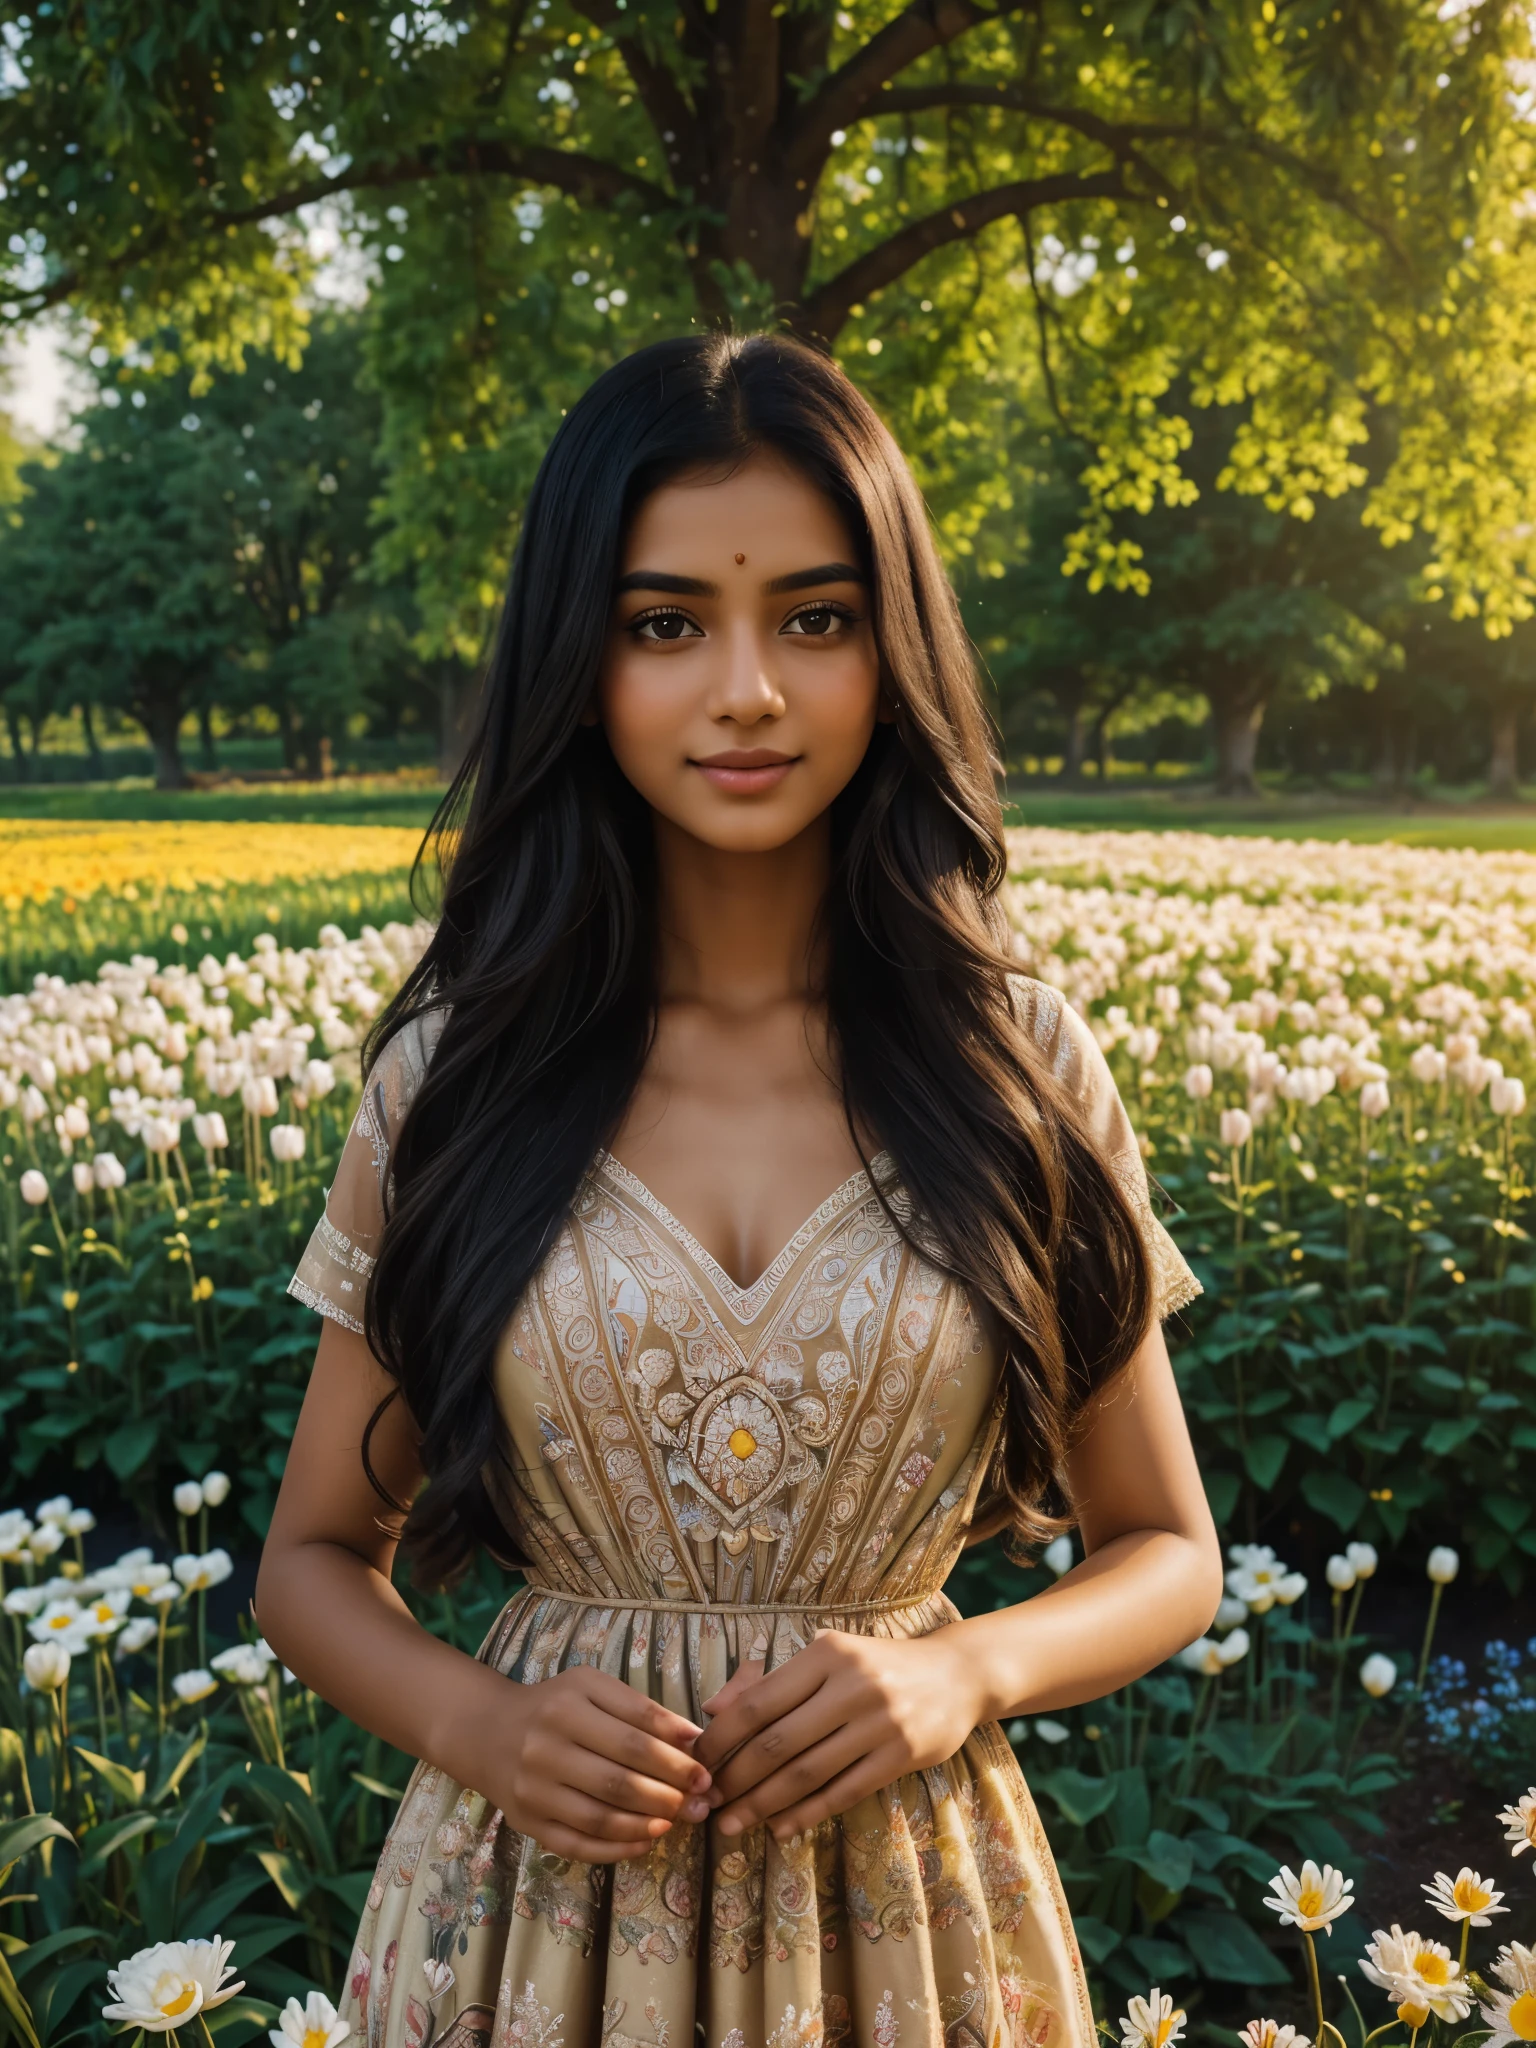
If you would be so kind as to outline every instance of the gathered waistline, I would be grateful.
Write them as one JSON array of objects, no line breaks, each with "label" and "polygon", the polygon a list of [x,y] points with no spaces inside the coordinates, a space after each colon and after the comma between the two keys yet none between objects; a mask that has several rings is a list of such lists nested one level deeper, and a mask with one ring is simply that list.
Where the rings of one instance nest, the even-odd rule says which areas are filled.
[{"label": "gathered waistline", "polygon": [[524,1589],[527,1593],[584,1607],[689,1615],[775,1616],[781,1614],[843,1615],[861,1613],[894,1613],[925,1605],[942,1596],[942,1590],[884,1601],[846,1602],[829,1601],[805,1603],[772,1602],[750,1604],[674,1602],[656,1599],[639,1599],[597,1594],[580,1594],[550,1587],[529,1580]]}]

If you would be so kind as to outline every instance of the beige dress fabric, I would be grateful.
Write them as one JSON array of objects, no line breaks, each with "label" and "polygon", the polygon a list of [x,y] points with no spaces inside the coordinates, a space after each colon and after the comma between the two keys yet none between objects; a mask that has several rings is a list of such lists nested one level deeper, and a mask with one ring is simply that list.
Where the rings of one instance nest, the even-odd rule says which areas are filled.
[{"label": "beige dress fabric", "polygon": [[[900,1234],[862,1170],[827,1197],[751,1287],[739,1287],[634,1174],[602,1154],[498,1346],[495,1387],[517,1477],[497,1495],[536,1581],[510,1598],[477,1655],[513,1680],[535,1684],[576,1663],[599,1667],[690,1718],[746,1657],[780,1665],[824,1626],[907,1638],[957,1618],[942,1588],[965,1543],[1000,1425],[1000,1357],[961,1291]],[[945,1764],[911,1775],[781,1845],[761,1826],[728,1840],[709,1823],[676,1826],[643,1860],[596,1867],[552,1855],[430,1762],[417,1765],[388,1834],[357,1935],[341,2009],[360,2048],[963,2048],[1092,2048],[1094,2025],[1069,1913],[1036,1811],[1006,1736],[988,1722]],[[391,1142],[441,1029],[441,1011],[399,1033],[370,1074],[325,1207],[288,1291],[354,1330],[378,1239]],[[1085,1106],[1094,1135],[1143,1216],[1164,1315],[1199,1288],[1150,1208],[1139,1148],[1097,1042],[1056,991],[1022,980],[1019,995],[1038,1043]]]}]

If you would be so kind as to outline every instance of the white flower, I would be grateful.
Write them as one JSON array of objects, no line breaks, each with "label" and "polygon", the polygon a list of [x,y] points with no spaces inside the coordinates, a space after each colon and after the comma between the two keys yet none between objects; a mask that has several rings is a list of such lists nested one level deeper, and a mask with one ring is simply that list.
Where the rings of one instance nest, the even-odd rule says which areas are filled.
[{"label": "white flower", "polygon": [[1288,1572],[1277,1581],[1274,1588],[1275,1598],[1280,1605],[1288,1607],[1295,1604],[1307,1590],[1308,1580],[1304,1574],[1297,1572]]},{"label": "white flower", "polygon": [[1228,1554],[1238,1560],[1225,1576],[1229,1593],[1245,1602],[1250,1612],[1261,1615],[1268,1612],[1277,1601],[1289,1605],[1307,1589],[1304,1575],[1290,1573],[1268,1546],[1233,1546]]},{"label": "white flower", "polygon": [[1438,1546],[1430,1551],[1426,1566],[1427,1574],[1431,1581],[1440,1585],[1449,1584],[1455,1579],[1459,1571],[1459,1554],[1450,1546]]},{"label": "white flower", "polygon": [[1452,1922],[1470,1921],[1471,1925],[1479,1927],[1490,1925],[1492,1914],[1508,1911],[1499,1903],[1505,1895],[1469,1867],[1463,1867],[1453,1881],[1445,1872],[1437,1872],[1432,1882],[1421,1887],[1435,1910]]},{"label": "white flower", "polygon": [[79,1603],[71,1596],[51,1598],[38,1614],[28,1622],[28,1632],[35,1641],[43,1642],[79,1633],[82,1615]]},{"label": "white flower", "polygon": [[176,1579],[189,1591],[205,1590],[224,1581],[231,1575],[233,1568],[228,1552],[220,1546],[201,1556],[182,1554],[173,1559],[172,1570]]},{"label": "white flower", "polygon": [[48,1523],[34,1529],[28,1540],[28,1547],[34,1559],[41,1561],[61,1548],[66,1540],[64,1530],[56,1524]]},{"label": "white flower", "polygon": [[1356,1582],[1356,1573],[1347,1556],[1335,1554],[1328,1559],[1325,1571],[1327,1583],[1336,1592],[1344,1592],[1353,1588]]},{"label": "white flower", "polygon": [[1498,1820],[1507,1830],[1506,1839],[1511,1845],[1511,1855],[1518,1857],[1528,1848],[1536,1848],[1536,1786],[1532,1786],[1514,1803],[1499,1812]]},{"label": "white flower", "polygon": [[1503,1944],[1491,1966],[1494,1975],[1513,1992],[1536,1992],[1536,1952],[1519,1942]]},{"label": "white flower", "polygon": [[1390,1094],[1388,1085],[1384,1080],[1374,1079],[1365,1082],[1360,1090],[1359,1103],[1361,1114],[1372,1121],[1385,1115],[1390,1107]]},{"label": "white flower", "polygon": [[301,1124],[273,1124],[269,1134],[269,1143],[274,1158],[281,1163],[293,1163],[302,1158],[305,1148],[305,1133]]},{"label": "white flower", "polygon": [[279,1105],[275,1080],[269,1076],[252,1077],[246,1078],[241,1087],[241,1099],[244,1108],[254,1116],[271,1117],[277,1114]]},{"label": "white flower", "polygon": [[311,1990],[303,2006],[291,1995],[280,2016],[278,2028],[269,2030],[269,2039],[274,2048],[335,2048],[351,2031],[349,2022],[339,2018],[335,2008],[320,1990]]},{"label": "white flower", "polygon": [[229,1142],[227,1128],[222,1114],[216,1111],[194,1114],[192,1121],[195,1140],[207,1153],[226,1148]]},{"label": "white flower", "polygon": [[1235,1628],[1220,1641],[1203,1636],[1178,1653],[1178,1661],[1189,1669],[1207,1677],[1215,1677],[1245,1656],[1251,1647],[1249,1634],[1244,1628]]},{"label": "white flower", "polygon": [[81,1625],[84,1633],[94,1642],[104,1642],[123,1627],[126,1609],[132,1596],[127,1588],[100,1591],[81,1611]]},{"label": "white flower", "polygon": [[174,1675],[172,1685],[179,1700],[184,1704],[193,1704],[208,1697],[218,1690],[218,1682],[209,1670],[199,1668]]},{"label": "white flower", "polygon": [[1172,1997],[1154,1987],[1147,1998],[1133,1997],[1120,2021],[1122,2048],[1172,2048],[1182,2035],[1186,2022],[1186,2012],[1175,2007]]},{"label": "white flower", "polygon": [[252,1644],[239,1643],[217,1654],[210,1660],[211,1668],[235,1685],[256,1685],[262,1683],[268,1670],[268,1662]]},{"label": "white flower", "polygon": [[118,1658],[134,1654],[153,1643],[158,1633],[159,1623],[154,1616],[138,1616],[127,1622],[119,1634],[115,1653]]},{"label": "white flower", "polygon": [[11,1588],[5,1595],[2,1605],[5,1612],[18,1616],[29,1617],[37,1613],[40,1608],[47,1604],[49,1595],[45,1586],[23,1586]]},{"label": "white flower", "polygon": [[1239,2031],[1239,2038],[1247,2048],[1312,2048],[1312,2042],[1292,2025],[1280,2025],[1272,2019],[1255,2019]]},{"label": "white flower", "polygon": [[227,1499],[231,1490],[231,1482],[229,1476],[221,1470],[214,1469],[205,1474],[201,1483],[204,1502],[210,1507],[217,1508]]},{"label": "white flower", "polygon": [[430,2001],[434,2003],[456,1982],[455,1972],[448,1963],[429,1957],[423,1962],[423,1971],[429,1987]]},{"label": "white flower", "polygon": [[23,1657],[23,1670],[28,1683],[37,1692],[52,1692],[67,1682],[71,1660],[70,1654],[63,1642],[50,1640],[32,1644],[25,1651]]},{"label": "white flower", "polygon": [[125,1185],[127,1176],[126,1169],[112,1151],[97,1152],[93,1157],[92,1168],[97,1188],[116,1189]]},{"label": "white flower", "polygon": [[1392,1658],[1379,1652],[1366,1658],[1360,1666],[1359,1679],[1364,1690],[1374,1699],[1383,1698],[1390,1692],[1397,1681],[1397,1668]]},{"label": "white flower", "polygon": [[37,1522],[46,1526],[65,1527],[74,1505],[69,1495],[61,1494],[40,1503],[36,1511]]},{"label": "white flower", "polygon": [[1049,1744],[1056,1745],[1069,1739],[1071,1731],[1066,1725],[1049,1718],[1039,1718],[1032,1723],[1033,1731],[1043,1740]]},{"label": "white flower", "polygon": [[74,1161],[71,1166],[71,1180],[77,1194],[84,1195],[90,1193],[95,1185],[93,1169],[90,1163],[85,1161]]},{"label": "white flower", "polygon": [[167,1606],[182,1597],[182,1587],[168,1575],[165,1579],[151,1586],[140,1595],[149,1605],[158,1607]]},{"label": "white flower", "polygon": [[1221,1143],[1234,1149],[1244,1146],[1252,1136],[1253,1123],[1249,1114],[1240,1107],[1221,1111],[1219,1122],[1219,1132]]},{"label": "white flower", "polygon": [[1356,1577],[1361,1580],[1368,1580],[1376,1573],[1379,1561],[1378,1554],[1373,1546],[1364,1542],[1352,1542],[1346,1546],[1346,1555]]},{"label": "white flower", "polygon": [[216,1935],[211,1941],[167,1942],[140,1951],[108,1972],[108,1984],[116,2002],[103,2008],[103,2018],[119,2020],[153,2033],[165,2033],[222,2003],[244,1988],[243,1981],[227,1985],[233,1941],[222,1942]]},{"label": "white flower", "polygon": [[1445,2021],[1460,2021],[1470,2011],[1471,1997],[1461,1977],[1461,1968],[1443,1944],[1426,1940],[1394,1923],[1390,1931],[1377,1929],[1360,1964],[1363,1975],[1387,1991],[1403,2023],[1416,2030],[1426,2024],[1432,2014]]},{"label": "white flower", "polygon": [[1224,1595],[1219,1604],[1213,1622],[1215,1629],[1222,1633],[1230,1631],[1246,1618],[1248,1610],[1245,1602],[1231,1595]]},{"label": "white flower", "polygon": [[1333,1921],[1353,1906],[1353,1880],[1345,1878],[1330,1864],[1321,1869],[1309,1858],[1304,1863],[1299,1877],[1287,1866],[1283,1866],[1271,1882],[1271,1896],[1265,1897],[1264,1904],[1279,1914],[1281,1925],[1295,1925],[1304,1932],[1331,1931]]},{"label": "white flower", "polygon": [[48,1200],[49,1185],[45,1175],[36,1169],[27,1169],[20,1177],[20,1192],[24,1201],[33,1206],[40,1206]]},{"label": "white flower", "polygon": [[1449,1066],[1445,1054],[1427,1045],[1421,1045],[1413,1052],[1408,1064],[1413,1079],[1423,1085],[1435,1085],[1444,1080]]},{"label": "white flower", "polygon": [[1526,1991],[1518,1994],[1493,1992],[1487,2002],[1479,2005],[1479,2014],[1489,2032],[1481,2048],[1524,2048],[1524,2044],[1536,2042],[1536,1991]]},{"label": "white flower", "polygon": [[1526,1092],[1524,1082],[1518,1078],[1501,1076],[1492,1081],[1489,1088],[1489,1106],[1496,1115],[1513,1117],[1524,1114],[1526,1107]]},{"label": "white flower", "polygon": [[336,1084],[335,1069],[329,1061],[313,1057],[306,1063],[302,1085],[307,1096],[312,1100],[319,1100],[332,1091]]},{"label": "white flower", "polygon": [[1211,1067],[1203,1062],[1190,1066],[1184,1077],[1183,1084],[1186,1093],[1191,1100],[1204,1100],[1211,1095],[1213,1084],[1213,1075]]},{"label": "white flower", "polygon": [[188,1480],[178,1483],[173,1490],[173,1503],[178,1516],[189,1517],[197,1514],[203,1505],[204,1497],[202,1488],[197,1482]]}]

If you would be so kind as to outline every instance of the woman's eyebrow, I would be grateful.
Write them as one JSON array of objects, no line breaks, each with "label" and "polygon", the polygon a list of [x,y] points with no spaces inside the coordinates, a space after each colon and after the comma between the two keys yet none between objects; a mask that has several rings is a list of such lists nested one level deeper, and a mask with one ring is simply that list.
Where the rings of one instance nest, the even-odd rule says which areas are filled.
[{"label": "woman's eyebrow", "polygon": [[[690,596],[713,597],[720,595],[719,586],[711,581],[667,572],[638,569],[623,576],[615,586],[615,594],[641,591]],[[862,585],[866,579],[860,570],[846,563],[831,562],[790,573],[772,580],[765,587],[770,594],[779,594],[835,583],[850,582]]]}]

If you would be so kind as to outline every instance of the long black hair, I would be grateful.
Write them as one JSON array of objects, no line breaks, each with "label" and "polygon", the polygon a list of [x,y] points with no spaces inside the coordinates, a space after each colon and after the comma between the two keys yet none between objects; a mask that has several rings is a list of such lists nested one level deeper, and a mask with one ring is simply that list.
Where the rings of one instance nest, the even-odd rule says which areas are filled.
[{"label": "long black hair", "polygon": [[506,1453],[491,1383],[497,1341],[552,1244],[597,1153],[616,1133],[651,1046],[656,1005],[651,816],[584,712],[593,701],[628,521],[649,492],[685,471],[722,471],[764,450],[795,466],[838,507],[863,555],[884,689],[897,708],[832,810],[833,870],[823,913],[826,1011],[851,1131],[872,1132],[895,1159],[911,1229],[995,1321],[1005,1350],[1006,1420],[990,1488],[1001,1513],[1028,1540],[1051,1532],[1060,1464],[1087,1401],[1131,1356],[1151,1314],[1148,1263],[1136,1217],[1015,1014],[998,888],[1006,868],[990,726],[961,620],[910,471],[873,408],[829,358],[779,335],[711,335],[658,342],[610,368],[573,407],[552,440],[528,500],[475,734],[428,833],[443,874],[440,922],[422,959],[367,1035],[365,1067],[418,1011],[449,1006],[433,1056],[392,1148],[393,1196],[364,1304],[367,1338],[419,1428],[426,1484],[405,1513],[402,1542],[419,1584],[452,1584],[480,1545],[510,1564],[517,1556],[484,1475]]}]

